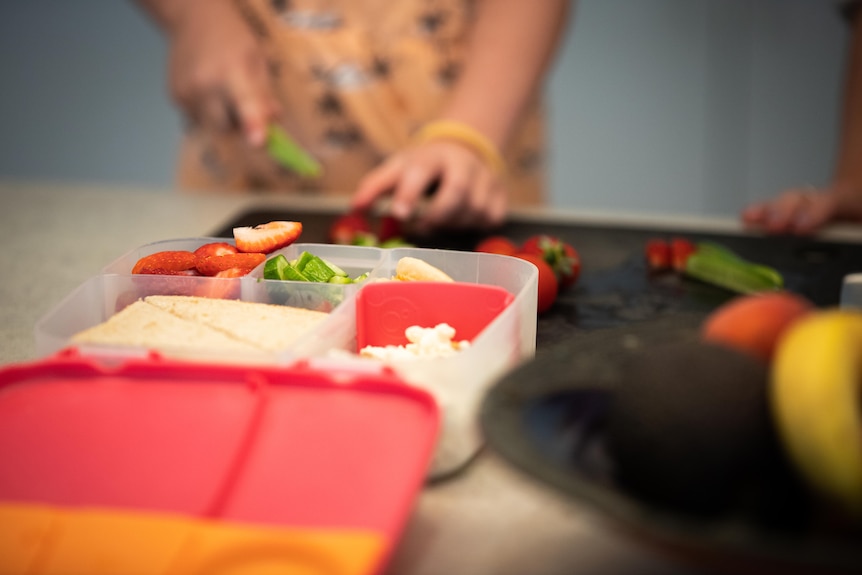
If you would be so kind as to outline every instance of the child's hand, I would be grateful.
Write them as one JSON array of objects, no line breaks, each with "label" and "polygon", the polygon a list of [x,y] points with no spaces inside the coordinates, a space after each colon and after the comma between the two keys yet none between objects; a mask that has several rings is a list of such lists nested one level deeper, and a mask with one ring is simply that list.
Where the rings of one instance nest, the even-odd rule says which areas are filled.
[{"label": "child's hand", "polygon": [[[386,195],[391,195],[390,213],[401,221],[416,217],[415,224],[420,230],[436,227],[492,227],[503,223],[508,205],[506,186],[499,175],[495,174],[488,164],[467,146],[454,141],[440,139],[426,142],[409,148],[394,155],[362,179],[352,199],[352,207],[361,210],[368,209],[374,202]],[[436,185],[426,210],[418,211],[425,192]]]},{"label": "child's hand", "polygon": [[742,213],[742,221],[747,227],[756,228],[772,234],[809,234],[820,228],[832,218],[835,211],[835,204],[834,197],[830,194],[817,192],[813,187],[804,189],[794,189],[783,192],[775,198],[748,206]]},{"label": "child's hand", "polygon": [[832,222],[839,221],[857,221],[862,219],[862,189],[848,184],[837,184],[825,190],[819,190],[811,186],[805,188],[788,190],[769,200],[755,203],[747,207],[741,214],[741,219],[747,227],[761,230],[771,234],[784,234],[807,235],[813,234]]},{"label": "child's hand", "polygon": [[262,49],[233,2],[203,1],[181,15],[168,30],[171,42],[169,85],[173,98],[196,125],[215,130],[240,129],[250,144],[258,146],[264,143],[268,124],[278,115],[279,110],[268,75],[267,62]]}]

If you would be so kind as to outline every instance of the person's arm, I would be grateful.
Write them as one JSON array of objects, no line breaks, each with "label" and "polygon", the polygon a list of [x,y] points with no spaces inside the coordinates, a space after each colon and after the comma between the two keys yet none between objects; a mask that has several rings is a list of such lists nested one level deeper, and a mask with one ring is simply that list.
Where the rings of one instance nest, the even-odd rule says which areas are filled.
[{"label": "person's arm", "polygon": [[169,85],[173,100],[194,123],[208,129],[219,130],[240,129],[251,145],[260,145],[264,142],[267,126],[279,113],[278,105],[268,76],[266,59],[262,49],[233,0],[135,0],[160,27],[168,38],[170,54]]},{"label": "person's arm", "polygon": [[[515,126],[539,88],[555,52],[567,20],[570,0],[542,0],[538,2],[526,2],[522,0],[477,0],[474,24],[462,73],[438,120],[454,121],[472,128],[498,150],[504,148]],[[362,181],[353,198],[354,208],[365,209],[382,196],[392,194],[391,212],[404,220],[413,214],[426,188],[437,180],[440,185],[424,217],[430,225],[495,225],[504,219],[507,204],[506,191],[500,174],[471,147],[456,139],[436,138],[413,146],[391,157]]]},{"label": "person's arm", "polygon": [[540,2],[525,2],[521,0],[480,0],[477,4],[476,23],[470,40],[469,49],[463,72],[450,101],[441,115],[443,119],[450,119],[464,122],[479,130],[499,147],[504,146],[512,129],[542,81],[554,55],[567,19],[569,2],[565,0],[544,0]]},{"label": "person's arm", "polygon": [[852,25],[850,48],[844,91],[842,134],[835,181],[841,189],[837,193],[847,195],[839,201],[839,206],[851,209],[856,216],[862,217],[862,5],[855,9]]},{"label": "person's arm", "polygon": [[810,186],[806,188],[787,190],[771,200],[750,205],[742,212],[742,220],[749,227],[765,230],[770,233],[791,233],[805,235],[813,233],[833,221],[862,221],[862,5],[854,9],[844,80],[840,138],[836,166],[832,182],[826,189],[820,190]]}]

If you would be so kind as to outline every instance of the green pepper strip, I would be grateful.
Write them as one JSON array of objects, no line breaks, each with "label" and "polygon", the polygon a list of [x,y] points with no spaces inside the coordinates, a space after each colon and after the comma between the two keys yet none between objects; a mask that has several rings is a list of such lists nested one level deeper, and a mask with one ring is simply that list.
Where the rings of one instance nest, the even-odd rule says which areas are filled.
[{"label": "green pepper strip", "polygon": [[743,294],[747,294],[765,291],[775,291],[783,288],[783,279],[780,273],[775,269],[746,261],[730,251],[718,245],[709,243],[702,243],[697,245],[697,250],[686,260],[685,273],[690,276],[699,280]]}]

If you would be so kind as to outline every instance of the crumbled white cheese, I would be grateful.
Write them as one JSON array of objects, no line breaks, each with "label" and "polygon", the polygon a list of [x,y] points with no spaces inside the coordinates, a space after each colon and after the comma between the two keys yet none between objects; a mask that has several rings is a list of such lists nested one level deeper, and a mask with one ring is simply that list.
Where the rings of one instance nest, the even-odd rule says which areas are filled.
[{"label": "crumbled white cheese", "polygon": [[405,335],[410,343],[402,346],[389,345],[385,346],[366,346],[359,351],[361,356],[377,359],[383,361],[392,361],[421,358],[436,358],[447,357],[468,348],[470,344],[469,340],[453,341],[455,329],[446,323],[442,323],[432,328],[425,328],[418,326],[410,326],[405,331]]}]

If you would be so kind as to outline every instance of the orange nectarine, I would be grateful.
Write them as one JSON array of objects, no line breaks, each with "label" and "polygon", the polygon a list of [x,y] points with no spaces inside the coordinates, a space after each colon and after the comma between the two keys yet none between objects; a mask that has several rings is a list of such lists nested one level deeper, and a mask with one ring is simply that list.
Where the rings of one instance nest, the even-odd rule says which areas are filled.
[{"label": "orange nectarine", "polygon": [[769,362],[779,339],[789,325],[814,309],[813,303],[800,295],[785,291],[740,296],[716,309],[705,319],[701,327],[701,335],[704,340],[727,346]]}]

